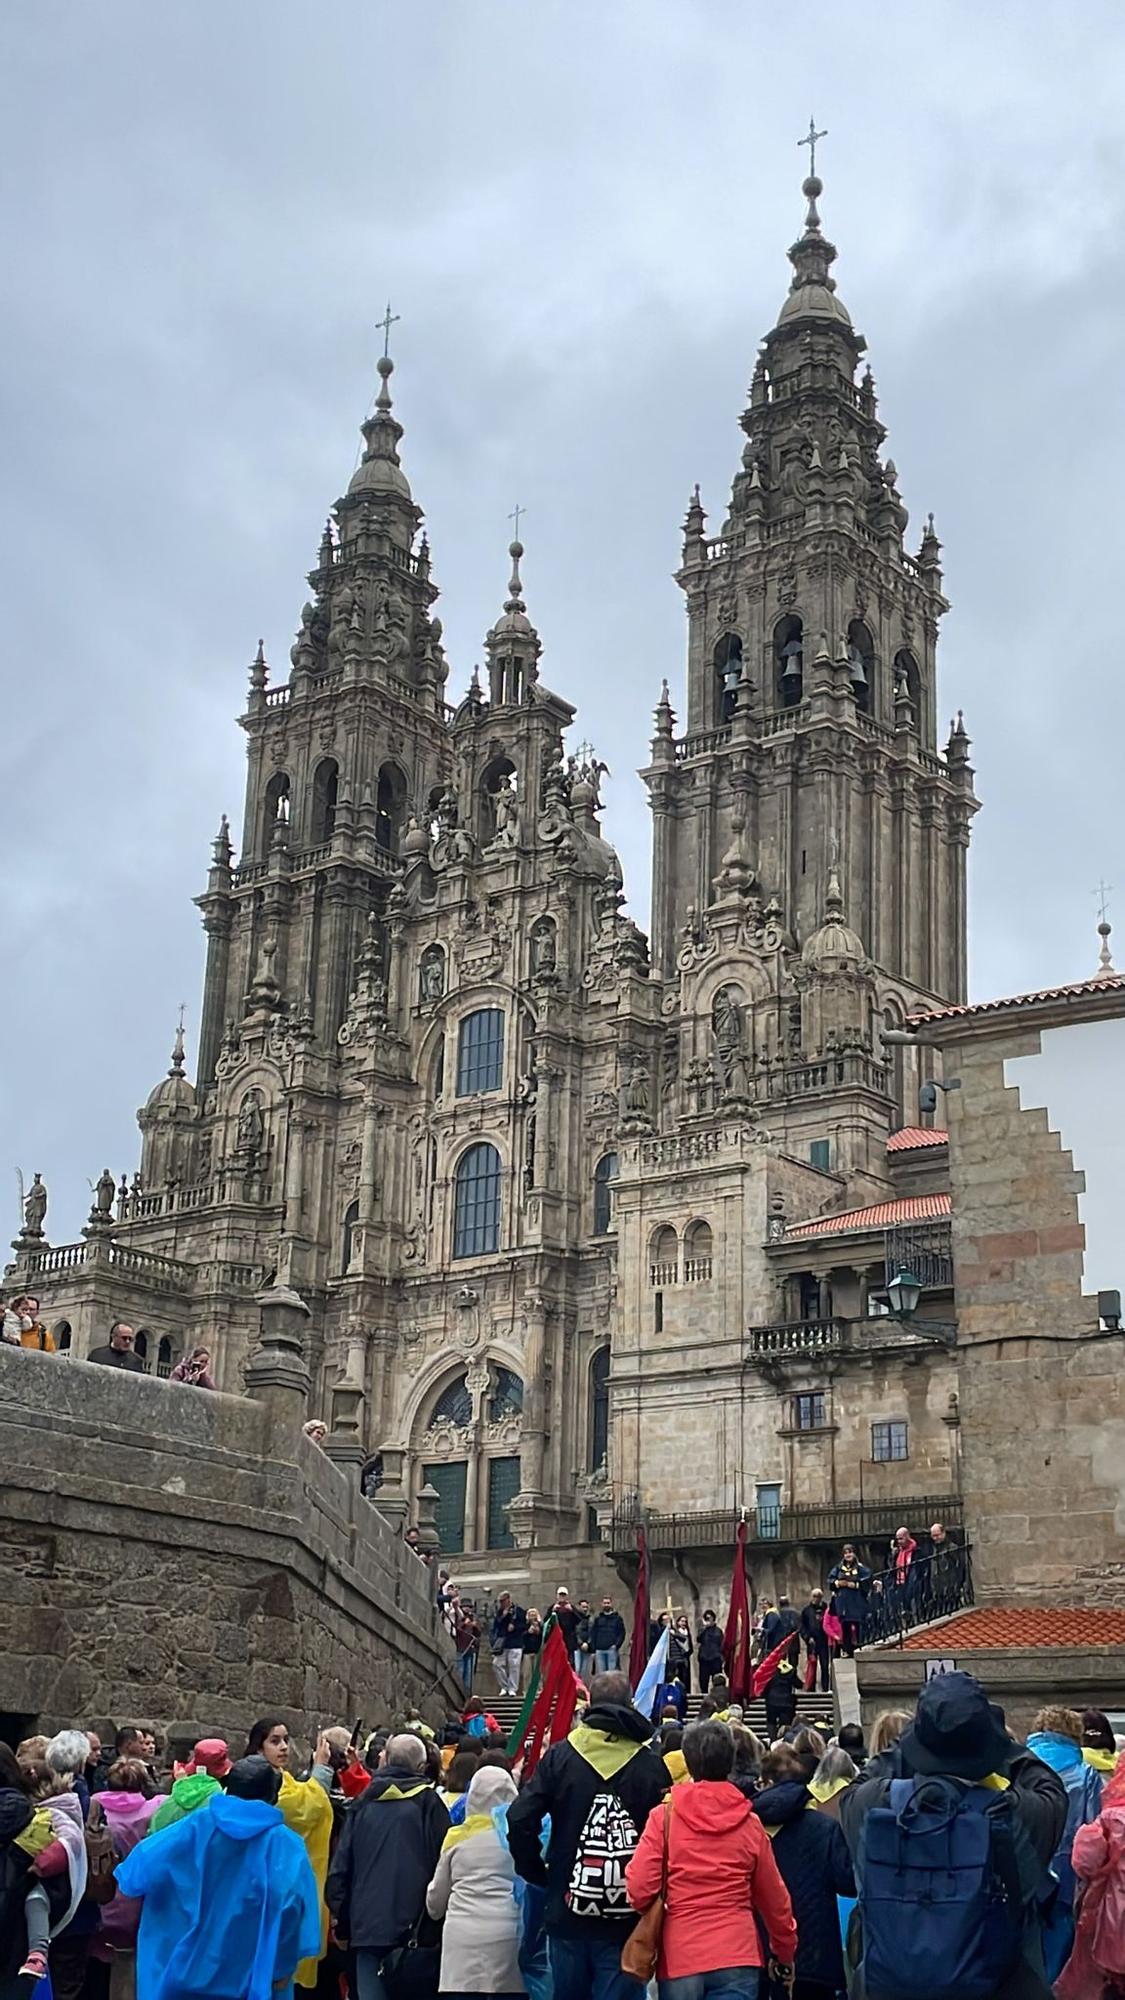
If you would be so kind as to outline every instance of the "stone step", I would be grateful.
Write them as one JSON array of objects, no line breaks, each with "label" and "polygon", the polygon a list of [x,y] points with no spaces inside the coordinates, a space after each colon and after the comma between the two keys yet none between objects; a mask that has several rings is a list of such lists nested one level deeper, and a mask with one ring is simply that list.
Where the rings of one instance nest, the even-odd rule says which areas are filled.
[{"label": "stone step", "polygon": [[[826,1732],[834,1730],[834,1701],[831,1693],[802,1691],[798,1691],[798,1721]],[[499,1695],[486,1697],[482,1694],[488,1710],[504,1730],[510,1731],[517,1721],[522,1703],[519,1698]],[[751,1701],[746,1707],[746,1723],[757,1735],[764,1736],[766,1732],[766,1715],[764,1701]],[[697,1718],[701,1696],[691,1695],[688,1702],[688,1720]]]}]

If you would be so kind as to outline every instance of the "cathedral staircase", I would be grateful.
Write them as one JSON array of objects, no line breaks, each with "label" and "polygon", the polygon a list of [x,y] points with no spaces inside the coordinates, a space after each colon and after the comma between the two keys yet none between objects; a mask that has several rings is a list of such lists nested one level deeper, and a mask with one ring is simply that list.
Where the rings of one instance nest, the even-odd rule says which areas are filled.
[{"label": "cathedral staircase", "polygon": [[[818,1729],[824,1734],[835,1730],[834,1699],[830,1692],[812,1692],[798,1691],[798,1722]],[[502,1729],[509,1733],[519,1717],[521,1699],[510,1696],[486,1696],[481,1688],[481,1698]],[[763,1701],[751,1701],[746,1707],[746,1723],[763,1740],[767,1736],[765,1705]],[[691,1694],[688,1704],[688,1720],[697,1719],[701,1697]]]}]

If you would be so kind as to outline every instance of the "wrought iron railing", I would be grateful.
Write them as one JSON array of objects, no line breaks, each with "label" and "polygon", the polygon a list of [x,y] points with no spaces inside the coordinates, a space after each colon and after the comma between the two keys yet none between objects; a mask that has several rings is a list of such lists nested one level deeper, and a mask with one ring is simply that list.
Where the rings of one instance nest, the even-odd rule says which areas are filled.
[{"label": "wrought iron railing", "polygon": [[[899,1493],[889,1498],[746,1509],[749,1541],[788,1544],[814,1543],[837,1547],[850,1540],[859,1545],[880,1541],[884,1549],[899,1525],[913,1522],[916,1531],[936,1519],[953,1528],[962,1525],[963,1504],[959,1496]],[[616,1554],[636,1551],[638,1527],[644,1526],[650,1550],[672,1551],[734,1545],[741,1514],[737,1507],[680,1514],[647,1513],[633,1496],[614,1512],[609,1543]]]},{"label": "wrought iron railing", "polygon": [[867,1593],[867,1611],[859,1629],[859,1644],[894,1643],[902,1644],[908,1633],[974,1604],[971,1545],[947,1543],[916,1553],[901,1584],[893,1567],[872,1577]]}]

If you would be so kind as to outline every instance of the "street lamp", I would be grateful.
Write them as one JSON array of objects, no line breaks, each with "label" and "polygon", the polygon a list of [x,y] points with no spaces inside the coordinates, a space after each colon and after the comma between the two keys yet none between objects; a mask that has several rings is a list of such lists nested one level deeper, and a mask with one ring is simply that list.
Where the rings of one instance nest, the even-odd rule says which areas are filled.
[{"label": "street lamp", "polygon": [[923,1287],[917,1276],[908,1269],[899,1268],[886,1287],[890,1316],[899,1323],[906,1325],[923,1337],[948,1346],[956,1346],[957,1329],[955,1322],[949,1322],[914,1318]]},{"label": "street lamp", "polygon": [[886,1288],[892,1314],[899,1319],[910,1318],[917,1309],[922,1289],[919,1279],[909,1270],[899,1269]]}]

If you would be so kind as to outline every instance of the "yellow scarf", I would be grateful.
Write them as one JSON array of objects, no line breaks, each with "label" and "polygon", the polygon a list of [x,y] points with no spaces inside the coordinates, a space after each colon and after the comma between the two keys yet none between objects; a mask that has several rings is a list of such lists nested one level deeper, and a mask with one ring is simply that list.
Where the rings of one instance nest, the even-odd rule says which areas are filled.
[{"label": "yellow scarf", "polygon": [[569,1742],[603,1779],[611,1778],[636,1756],[642,1745],[634,1740],[609,1734],[603,1730],[582,1723],[570,1733]]},{"label": "yellow scarf", "polygon": [[848,1787],[851,1780],[845,1777],[837,1778],[819,1783],[811,1782],[808,1787],[812,1800],[818,1805],[826,1804],[840,1792]]},{"label": "yellow scarf", "polygon": [[477,1813],[466,1817],[461,1824],[451,1827],[444,1838],[441,1853],[451,1850],[465,1840],[483,1832],[494,1832],[495,1828],[491,1813]]},{"label": "yellow scarf", "polygon": [[327,1912],[324,1902],[324,1888],[328,1867],[333,1818],[331,1801],[320,1783],[313,1778],[299,1783],[287,1770],[283,1775],[278,1802],[285,1824],[298,1834],[304,1843],[321,1901],[321,1946],[316,1956],[303,1960],[296,1969],[296,1985],[313,1989],[317,1984],[319,1961],[323,1957],[327,1942]]},{"label": "yellow scarf", "polygon": [[1084,1761],[1095,1770],[1106,1775],[1111,1775],[1117,1767],[1119,1753],[1115,1750],[1111,1752],[1097,1747],[1085,1746],[1082,1753]]}]

